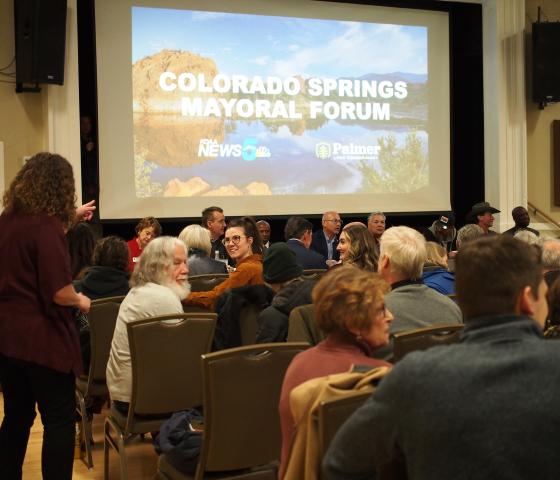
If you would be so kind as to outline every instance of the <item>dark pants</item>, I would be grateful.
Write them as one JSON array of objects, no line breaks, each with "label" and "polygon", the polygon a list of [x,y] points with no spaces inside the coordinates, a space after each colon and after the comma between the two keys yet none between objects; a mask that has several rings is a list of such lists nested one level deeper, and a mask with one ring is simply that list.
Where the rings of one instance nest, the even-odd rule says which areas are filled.
[{"label": "dark pants", "polygon": [[30,430],[36,416],[35,406],[37,403],[44,429],[42,451],[42,471],[43,479],[52,479],[63,480],[72,478],[74,437],[75,433],[75,378],[73,373],[63,373],[31,363],[13,359],[0,355],[0,378],[4,399],[4,417],[0,430],[0,480],[22,479],[22,467],[25,456]]}]

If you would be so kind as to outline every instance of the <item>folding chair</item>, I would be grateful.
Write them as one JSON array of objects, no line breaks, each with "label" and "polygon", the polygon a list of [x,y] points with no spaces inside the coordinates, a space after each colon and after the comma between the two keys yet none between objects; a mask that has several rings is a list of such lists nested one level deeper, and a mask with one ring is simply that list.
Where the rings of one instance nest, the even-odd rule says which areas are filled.
[{"label": "folding chair", "polygon": [[458,342],[460,337],[460,333],[464,326],[460,324],[451,324],[449,325],[436,325],[429,327],[418,329],[399,332],[394,334],[393,361],[395,363],[401,360],[407,354],[413,351],[427,349],[433,346],[454,343]]},{"label": "folding chair", "polygon": [[273,343],[240,347],[208,354],[202,356],[202,364],[204,391],[204,410],[205,420],[202,446],[195,476],[190,476],[175,469],[167,460],[165,455],[161,455],[158,464],[159,479],[200,480],[207,477],[225,479],[275,480],[277,475],[277,465],[281,444],[278,408],[281,388],[286,369],[294,356],[309,347],[303,343]]},{"label": "folding chair", "polygon": [[115,448],[120,458],[121,479],[127,479],[127,463],[125,443],[132,435],[157,431],[163,422],[174,412],[200,406],[202,402],[202,378],[200,368],[200,356],[210,350],[216,322],[216,314],[177,314],[154,317],[127,324],[132,366],[132,392],[128,415],[124,415],[115,408],[111,408],[109,415],[105,422],[104,461],[104,478],[108,479],[109,463],[109,447]]},{"label": "folding chair", "polygon": [[109,394],[106,383],[106,369],[116,322],[120,305],[125,296],[117,296],[92,301],[88,319],[90,330],[90,337],[91,353],[89,370],[87,376],[81,376],[76,379],[76,407],[81,419],[85,454],[84,461],[89,469],[93,468],[92,452],[90,442],[92,435],[92,421],[88,416],[86,407],[93,398],[100,397],[108,398]]}]

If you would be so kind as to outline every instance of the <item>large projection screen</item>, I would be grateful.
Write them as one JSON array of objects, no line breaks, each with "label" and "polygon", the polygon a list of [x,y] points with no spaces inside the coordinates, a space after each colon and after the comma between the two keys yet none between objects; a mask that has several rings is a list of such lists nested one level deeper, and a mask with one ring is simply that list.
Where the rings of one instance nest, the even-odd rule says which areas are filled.
[{"label": "large projection screen", "polygon": [[448,13],[442,12],[300,0],[217,1],[203,0],[160,1],[96,0],[96,29],[100,179],[100,211],[102,219],[128,219],[151,215],[161,218],[198,217],[205,207],[216,204],[226,208],[228,216],[314,214],[333,209],[342,213],[443,211],[450,209],[450,118]]}]

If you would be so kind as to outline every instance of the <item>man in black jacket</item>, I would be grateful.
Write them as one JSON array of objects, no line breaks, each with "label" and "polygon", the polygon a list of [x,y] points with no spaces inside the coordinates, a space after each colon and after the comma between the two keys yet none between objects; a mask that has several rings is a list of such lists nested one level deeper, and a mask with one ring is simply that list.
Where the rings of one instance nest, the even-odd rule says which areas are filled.
[{"label": "man in black jacket", "polygon": [[316,282],[302,279],[302,267],[296,261],[296,256],[286,243],[275,243],[266,251],[263,261],[263,276],[265,281],[275,293],[272,303],[260,313],[258,320],[259,326],[256,343],[281,342],[286,341],[288,330],[288,319],[291,312],[296,307],[312,303],[311,293]]}]

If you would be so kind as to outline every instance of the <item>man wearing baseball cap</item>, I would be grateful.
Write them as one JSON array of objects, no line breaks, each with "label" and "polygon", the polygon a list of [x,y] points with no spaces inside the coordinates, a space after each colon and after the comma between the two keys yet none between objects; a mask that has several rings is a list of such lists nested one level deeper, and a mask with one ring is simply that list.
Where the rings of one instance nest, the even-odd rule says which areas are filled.
[{"label": "man wearing baseball cap", "polygon": [[455,217],[453,213],[447,213],[449,214],[442,215],[428,228],[423,231],[423,234],[426,240],[429,241],[438,243],[444,247],[449,251],[450,250],[454,239],[456,235],[455,222]]},{"label": "man wearing baseball cap", "polygon": [[500,210],[493,207],[487,202],[480,202],[472,206],[471,211],[467,215],[467,219],[468,223],[474,223],[480,226],[484,231],[486,235],[496,235],[497,233],[489,229],[493,226],[494,220],[493,213],[500,213]]}]

